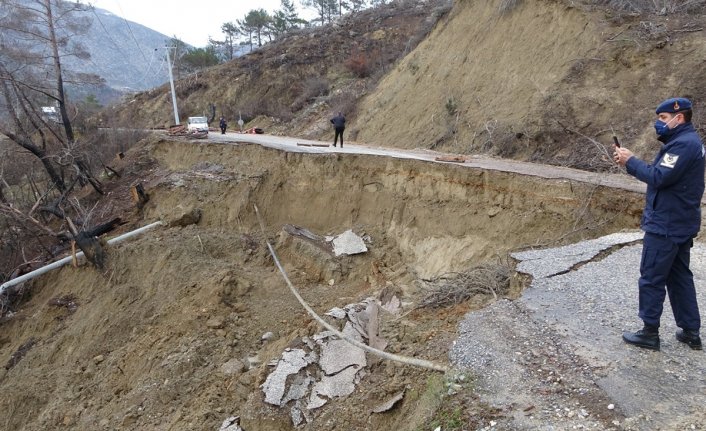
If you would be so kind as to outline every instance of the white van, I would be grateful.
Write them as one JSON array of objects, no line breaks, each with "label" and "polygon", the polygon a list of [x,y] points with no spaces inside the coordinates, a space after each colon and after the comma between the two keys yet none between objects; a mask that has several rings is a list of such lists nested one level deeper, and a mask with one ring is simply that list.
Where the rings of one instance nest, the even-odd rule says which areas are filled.
[{"label": "white van", "polygon": [[187,124],[187,130],[190,132],[196,131],[197,132],[208,132],[208,125],[207,118],[202,116],[197,117],[189,117]]}]

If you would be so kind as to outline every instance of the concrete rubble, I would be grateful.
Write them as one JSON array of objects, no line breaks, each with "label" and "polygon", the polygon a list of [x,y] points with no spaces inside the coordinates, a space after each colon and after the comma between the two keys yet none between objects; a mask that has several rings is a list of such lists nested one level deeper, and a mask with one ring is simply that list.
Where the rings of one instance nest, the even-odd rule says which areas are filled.
[{"label": "concrete rubble", "polygon": [[335,256],[360,254],[368,251],[363,238],[359,236],[350,229],[337,236],[333,237],[326,237],[326,242],[331,242]]},{"label": "concrete rubble", "polygon": [[405,391],[403,390],[394,395],[390,398],[384,402],[378,405],[374,408],[372,410],[373,413],[382,413],[388,411],[393,408],[396,404],[404,398]]},{"label": "concrete rubble", "polygon": [[243,431],[239,424],[240,422],[240,418],[236,416],[232,416],[223,421],[222,425],[219,429],[219,431]]},{"label": "concrete rubble", "polygon": [[[292,422],[296,427],[312,420],[314,410],[323,406],[330,400],[349,396],[366,373],[365,368],[368,363],[365,351],[339,338],[332,331],[323,331],[311,337],[303,337],[295,348],[287,348],[278,360],[272,364],[274,368],[261,386],[267,403],[281,407],[289,408]],[[382,348],[386,346],[386,341],[378,336],[380,304],[374,299],[369,298],[362,302],[330,310],[325,314],[332,318],[343,334],[357,341]]]}]

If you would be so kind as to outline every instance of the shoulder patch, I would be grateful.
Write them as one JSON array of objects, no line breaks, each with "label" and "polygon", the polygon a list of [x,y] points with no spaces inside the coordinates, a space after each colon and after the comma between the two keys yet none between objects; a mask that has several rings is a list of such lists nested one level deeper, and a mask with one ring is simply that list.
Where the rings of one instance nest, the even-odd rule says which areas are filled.
[{"label": "shoulder patch", "polygon": [[660,166],[666,167],[671,169],[674,168],[678,160],[679,156],[668,153],[665,153],[660,163]]}]

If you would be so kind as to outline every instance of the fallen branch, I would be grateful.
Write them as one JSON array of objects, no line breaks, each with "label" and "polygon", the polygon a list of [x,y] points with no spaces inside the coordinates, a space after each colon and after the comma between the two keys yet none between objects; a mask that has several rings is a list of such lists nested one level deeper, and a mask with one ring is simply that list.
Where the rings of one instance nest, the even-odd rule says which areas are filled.
[{"label": "fallen branch", "polygon": [[267,246],[275,264],[290,290],[311,317],[328,330],[332,332],[341,339],[363,350],[382,358],[406,364],[441,372],[448,372],[449,368],[444,365],[421,359],[392,354],[372,347],[347,336],[328,323],[315,312],[301,296],[288,277],[269,241],[266,238],[264,225],[258,209],[254,204],[255,211]]},{"label": "fallen branch", "polygon": [[59,235],[50,229],[30,215],[27,215],[23,213],[9,204],[0,204],[0,213],[4,213],[11,216],[16,220],[21,223],[28,222],[38,228],[49,236],[56,237]]},{"label": "fallen branch", "polygon": [[301,143],[297,143],[297,146],[310,147],[328,147],[331,145],[327,144],[323,144]]},{"label": "fallen branch", "polygon": [[467,157],[463,156],[437,156],[436,158],[435,156],[435,161],[449,162],[464,163],[467,161]]},{"label": "fallen branch", "polygon": [[481,265],[463,273],[445,274],[429,281],[433,284],[431,291],[420,303],[419,308],[436,308],[452,306],[464,302],[476,294],[492,294],[493,298],[497,299],[499,294],[505,294],[509,289],[512,270],[509,264],[500,263]]}]

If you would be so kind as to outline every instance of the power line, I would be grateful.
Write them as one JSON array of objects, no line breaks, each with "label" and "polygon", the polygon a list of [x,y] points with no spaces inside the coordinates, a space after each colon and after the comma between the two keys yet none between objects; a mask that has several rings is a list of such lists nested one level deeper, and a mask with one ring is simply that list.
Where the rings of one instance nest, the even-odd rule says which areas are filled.
[{"label": "power line", "polygon": [[138,49],[143,57],[143,58],[147,63],[147,58],[139,44],[133,32],[129,22],[124,16],[125,15],[123,11],[119,1],[115,0],[116,3],[121,14],[121,17],[125,23],[128,29],[130,34]]},{"label": "power line", "polygon": [[[140,52],[145,62],[148,62],[147,68],[140,79],[135,82],[138,85],[146,83],[154,62],[155,56],[154,51],[148,61],[140,45],[136,39],[128,21],[123,17],[121,17],[127,26],[128,29],[137,48]],[[100,24],[108,38],[122,56],[126,59],[130,57],[122,50],[120,46],[115,40],[107,29],[100,17],[95,11],[95,7],[91,7],[91,11]],[[118,5],[122,14],[124,14],[119,4]]]}]

